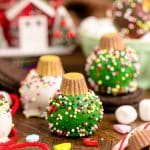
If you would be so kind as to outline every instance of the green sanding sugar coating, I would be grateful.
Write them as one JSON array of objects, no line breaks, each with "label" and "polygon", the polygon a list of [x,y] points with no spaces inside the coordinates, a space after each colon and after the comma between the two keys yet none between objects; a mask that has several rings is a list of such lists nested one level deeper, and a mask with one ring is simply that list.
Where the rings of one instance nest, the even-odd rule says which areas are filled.
[{"label": "green sanding sugar coating", "polygon": [[127,93],[136,90],[137,86],[136,78],[137,76],[136,68],[135,67],[134,62],[129,60],[128,56],[125,51],[111,51],[103,50],[96,55],[95,58],[88,67],[87,73],[88,77],[88,80],[91,86],[98,92],[102,94],[108,94],[117,95]]},{"label": "green sanding sugar coating", "polygon": [[62,94],[60,94],[56,95],[53,99],[50,99],[49,103],[49,107],[47,111],[47,118],[49,122],[49,127],[52,133],[55,133],[60,136],[77,137],[82,137],[92,135],[98,128],[99,121],[102,119],[103,115],[103,109],[102,104],[99,98],[91,91],[90,91],[85,94],[78,96],[66,96]]}]

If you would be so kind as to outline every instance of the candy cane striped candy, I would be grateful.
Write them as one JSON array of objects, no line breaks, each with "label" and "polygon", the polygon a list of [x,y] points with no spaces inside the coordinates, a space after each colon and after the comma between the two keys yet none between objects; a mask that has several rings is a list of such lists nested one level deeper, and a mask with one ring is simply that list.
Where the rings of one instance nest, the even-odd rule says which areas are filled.
[{"label": "candy cane striped candy", "polygon": [[146,130],[150,130],[150,122],[146,123],[145,123],[134,129],[128,134],[123,137],[113,148],[112,150],[123,150],[128,147],[128,141],[132,134],[136,131],[140,131],[145,129]]}]

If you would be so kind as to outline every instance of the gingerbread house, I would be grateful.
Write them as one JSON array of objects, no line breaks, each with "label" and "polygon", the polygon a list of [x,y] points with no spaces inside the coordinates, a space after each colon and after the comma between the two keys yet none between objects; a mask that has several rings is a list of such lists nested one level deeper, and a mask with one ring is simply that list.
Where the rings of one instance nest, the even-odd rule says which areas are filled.
[{"label": "gingerbread house", "polygon": [[51,3],[47,2],[44,0],[23,0],[19,1],[5,12],[5,14],[1,13],[0,16],[0,20],[2,20],[0,24],[2,27],[4,35],[8,44],[8,48],[2,49],[1,50],[0,56],[7,56],[5,57],[12,56],[33,56],[37,55],[54,53],[55,54],[65,54],[69,53],[73,50],[76,43],[76,29],[74,24],[68,12],[64,6],[57,2],[61,0],[51,0]]},{"label": "gingerbread house", "polygon": [[9,41],[9,45],[12,47],[19,47],[29,49],[33,48],[36,49],[40,49],[48,47],[50,43],[51,37],[51,33],[55,16],[56,13],[54,8],[53,8],[45,2],[41,0],[23,0],[19,2],[18,2],[15,6],[11,8],[6,12],[6,16],[9,22],[8,35],[9,39],[6,39]]}]

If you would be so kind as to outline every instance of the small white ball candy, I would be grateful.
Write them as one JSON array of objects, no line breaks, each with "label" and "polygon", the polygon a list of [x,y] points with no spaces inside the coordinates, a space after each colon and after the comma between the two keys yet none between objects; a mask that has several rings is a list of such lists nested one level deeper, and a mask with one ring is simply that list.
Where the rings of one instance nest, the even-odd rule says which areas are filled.
[{"label": "small white ball candy", "polygon": [[33,134],[26,136],[26,142],[38,142],[40,137],[38,137],[40,136],[36,134]]},{"label": "small white ball candy", "polygon": [[142,100],[139,104],[139,113],[141,120],[146,121],[150,121],[150,99],[146,99]]},{"label": "small white ball candy", "polygon": [[118,122],[122,124],[130,124],[136,120],[137,118],[137,112],[135,108],[129,105],[125,105],[118,107],[115,113],[115,116]]}]

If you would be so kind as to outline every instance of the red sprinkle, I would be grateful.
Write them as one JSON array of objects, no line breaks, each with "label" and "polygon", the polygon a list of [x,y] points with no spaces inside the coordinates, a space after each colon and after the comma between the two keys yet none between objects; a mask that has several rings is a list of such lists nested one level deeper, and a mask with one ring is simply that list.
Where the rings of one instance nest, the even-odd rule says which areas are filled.
[{"label": "red sprinkle", "polygon": [[57,111],[57,108],[55,106],[51,105],[50,104],[48,113],[51,114]]},{"label": "red sprinkle", "polygon": [[62,37],[62,35],[61,31],[55,31],[53,34],[54,39],[55,38],[59,38],[58,39]]},{"label": "red sprinkle", "polygon": [[70,31],[67,33],[67,37],[70,38],[75,38],[76,34],[74,33],[76,32]]},{"label": "red sprinkle", "polygon": [[83,145],[96,147],[98,146],[98,140],[90,138],[85,138],[83,142],[85,144]]},{"label": "red sprinkle", "polygon": [[60,23],[61,27],[66,27],[67,23],[65,19],[62,19]]}]

